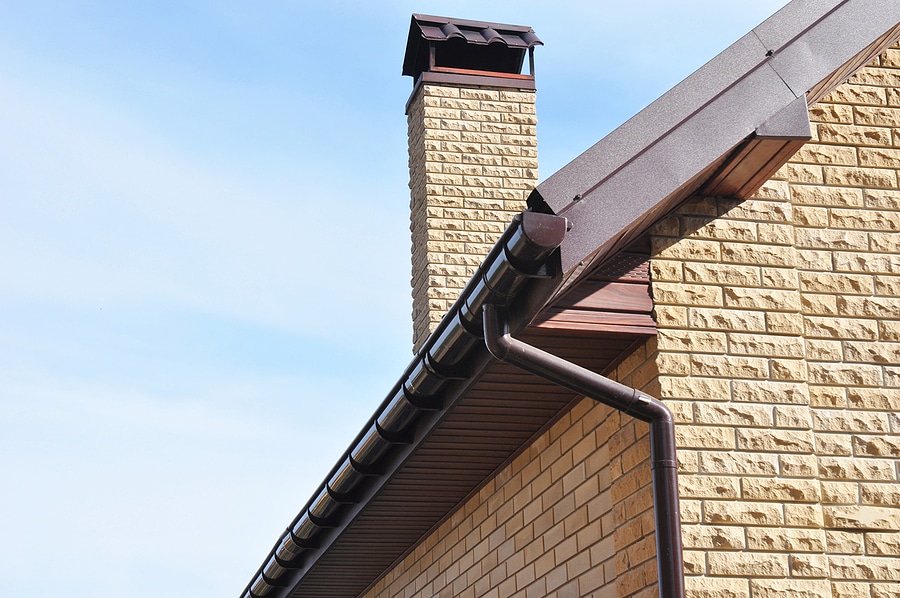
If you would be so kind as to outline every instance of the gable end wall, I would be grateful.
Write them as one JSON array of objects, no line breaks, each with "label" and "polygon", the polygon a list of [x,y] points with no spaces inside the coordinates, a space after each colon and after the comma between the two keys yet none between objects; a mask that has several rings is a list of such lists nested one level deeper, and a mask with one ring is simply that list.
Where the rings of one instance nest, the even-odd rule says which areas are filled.
[{"label": "gable end wall", "polygon": [[[654,228],[653,289],[659,333],[622,363],[611,377],[665,399],[677,417],[688,597],[695,598],[900,597],[900,191],[900,48],[894,47],[810,110],[816,137],[750,201],[696,198]],[[365,597],[656,597],[656,569],[646,425],[583,399],[465,502],[365,593]]]},{"label": "gable end wall", "polygon": [[688,588],[693,596],[900,596],[900,417],[900,190],[900,49],[893,48],[810,110],[815,137],[750,201],[696,198],[654,229],[652,275],[658,325],[662,396],[677,414]]}]

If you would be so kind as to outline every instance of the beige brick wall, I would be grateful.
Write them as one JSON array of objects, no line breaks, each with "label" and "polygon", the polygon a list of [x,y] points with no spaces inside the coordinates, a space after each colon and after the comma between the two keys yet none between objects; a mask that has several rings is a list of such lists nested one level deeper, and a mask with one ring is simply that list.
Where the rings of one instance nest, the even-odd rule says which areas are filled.
[{"label": "beige brick wall", "polygon": [[[585,398],[556,422],[453,513],[391,571],[364,594],[368,598],[418,597],[465,598],[524,598],[602,596],[638,596],[650,598],[656,595],[655,541],[646,425]],[[642,387],[649,393],[657,392],[655,341],[649,341],[619,366],[613,376],[627,384]]]},{"label": "beige brick wall", "polygon": [[816,137],[753,200],[742,202],[696,198],[654,229],[653,289],[659,326],[660,391],[678,417],[682,504],[689,596],[900,596],[900,417],[900,189],[900,50],[894,48],[810,110]]},{"label": "beige brick wall", "polygon": [[525,208],[525,199],[537,182],[535,92],[512,89],[423,84],[416,91],[408,110],[412,253],[413,333],[414,349],[418,349],[449,308],[513,216]]}]

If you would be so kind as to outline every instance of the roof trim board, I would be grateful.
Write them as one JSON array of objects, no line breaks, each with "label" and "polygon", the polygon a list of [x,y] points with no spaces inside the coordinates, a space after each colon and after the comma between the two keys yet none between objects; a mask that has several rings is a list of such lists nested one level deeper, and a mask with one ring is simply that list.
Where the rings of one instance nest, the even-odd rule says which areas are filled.
[{"label": "roof trim board", "polygon": [[[573,223],[562,248],[562,265],[569,278],[619,249],[652,211],[663,205],[675,204],[696,189],[696,176],[734,152],[750,136],[805,140],[797,134],[803,125],[796,122],[800,104],[790,107],[800,97],[805,105],[831,90],[820,83],[839,84],[831,75],[846,71],[845,65],[863,66],[890,43],[900,18],[900,3],[893,0],[795,0],[613,132],[539,185],[529,200],[530,207],[564,215]],[[757,153],[754,159],[771,171],[791,155],[782,144],[766,145],[770,160]],[[752,186],[731,184],[727,189],[741,189],[744,195],[755,191]],[[808,89],[816,89],[815,97],[805,98]],[[752,177],[762,185],[764,177]]]}]

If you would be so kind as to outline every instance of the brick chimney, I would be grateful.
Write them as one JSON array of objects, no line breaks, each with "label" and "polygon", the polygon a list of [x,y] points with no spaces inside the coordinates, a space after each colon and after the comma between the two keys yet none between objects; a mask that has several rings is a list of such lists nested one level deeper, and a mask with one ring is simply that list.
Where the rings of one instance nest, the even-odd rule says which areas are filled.
[{"label": "brick chimney", "polygon": [[[411,207],[413,330],[414,350],[418,350],[453,302],[514,215],[525,209],[526,198],[537,182],[537,152],[533,47],[541,43],[531,28],[414,14],[412,18],[402,74],[413,77],[414,88],[406,107],[408,122]],[[521,74],[527,55],[530,72]]]}]

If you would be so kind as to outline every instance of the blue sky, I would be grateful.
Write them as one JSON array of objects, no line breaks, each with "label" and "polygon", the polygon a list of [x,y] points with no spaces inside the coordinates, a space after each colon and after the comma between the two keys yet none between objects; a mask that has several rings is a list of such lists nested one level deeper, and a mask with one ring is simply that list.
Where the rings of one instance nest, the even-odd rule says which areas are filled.
[{"label": "blue sky", "polygon": [[308,2],[59,2],[35,0],[0,5],[0,363],[0,468],[0,595],[89,597],[237,597],[280,534],[399,376],[411,356],[406,125],[403,109],[412,85],[400,72],[411,12],[531,25],[547,45],[536,49],[540,171],[545,178],[783,5],[783,0],[745,2],[646,0],[626,2],[464,1]]}]

